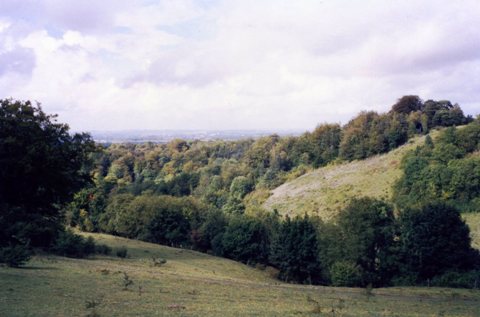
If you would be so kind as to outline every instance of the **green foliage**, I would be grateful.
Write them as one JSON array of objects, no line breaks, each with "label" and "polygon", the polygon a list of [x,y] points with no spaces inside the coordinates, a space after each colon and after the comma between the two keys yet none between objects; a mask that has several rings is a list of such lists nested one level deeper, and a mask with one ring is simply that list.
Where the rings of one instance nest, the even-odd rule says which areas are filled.
[{"label": "green foliage", "polygon": [[223,234],[228,224],[228,221],[223,213],[215,210],[208,213],[204,223],[202,225],[199,230],[199,239],[197,240],[195,245],[197,249],[206,252],[211,252],[216,255],[222,255],[223,251],[223,243],[222,245]]},{"label": "green foliage", "polygon": [[357,286],[362,284],[362,275],[361,268],[355,263],[348,261],[339,261],[334,263],[330,269],[330,274],[331,282],[333,286],[339,286],[350,287]]},{"label": "green foliage", "polygon": [[289,140],[291,141],[286,150],[291,155],[287,155],[288,160],[294,163],[294,166],[298,166],[304,164],[310,164],[314,167],[324,166],[338,157],[339,147],[342,136],[342,128],[337,124],[322,124],[317,126],[313,132],[308,132],[301,136],[296,140]]},{"label": "green foliage", "polygon": [[196,199],[192,197],[182,197],[142,195],[136,197],[130,194],[113,195],[105,213],[102,217],[100,223],[100,228],[108,232],[115,233],[124,236],[158,243],[162,243],[177,246],[187,246],[191,244],[190,238],[191,230],[198,230],[203,223],[207,213],[207,206]]},{"label": "green foliage", "polygon": [[92,232],[98,230],[98,222],[107,205],[106,192],[106,187],[104,182],[98,181],[96,186],[86,187],[75,194],[72,202],[66,207],[66,220],[68,225],[72,226],[76,226],[83,231]]},{"label": "green foliage", "polygon": [[388,284],[393,273],[395,263],[394,244],[394,239],[396,231],[395,226],[395,219],[393,213],[393,208],[385,202],[369,198],[362,198],[358,199],[353,199],[347,207],[338,214],[337,222],[340,232],[340,241],[342,249],[342,258],[358,266],[362,274],[360,287],[370,284],[375,286]]},{"label": "green foliage", "polygon": [[272,242],[270,254],[270,262],[280,269],[279,276],[281,280],[310,284],[314,283],[318,284],[321,280],[321,268],[318,256],[319,248],[318,244],[316,227],[306,214],[303,218],[297,217],[292,220],[288,217],[285,221],[281,223]]},{"label": "green foliage", "polygon": [[263,263],[267,263],[269,250],[269,241],[267,229],[263,223],[257,219],[245,216],[237,216],[231,218],[227,227],[222,236],[223,255],[229,258],[249,264]]},{"label": "green foliage", "polygon": [[[220,209],[231,214],[240,214],[246,211],[245,197],[253,190],[262,190],[275,188],[290,178],[300,175],[309,169],[324,166],[340,158],[346,160],[360,159],[391,150],[404,143],[415,134],[424,133],[435,126],[433,118],[437,111],[457,109],[443,102],[428,102],[427,109],[417,96],[404,96],[389,113],[362,112],[343,127],[337,124],[320,124],[315,130],[296,137],[281,137],[273,135],[255,140],[201,142],[197,141],[174,140],[167,144],[110,144],[101,152],[93,156],[96,166],[94,186],[79,192],[68,209],[67,218],[69,224],[87,231],[105,231],[116,233],[111,222],[105,227],[103,211],[109,210],[112,203],[119,210],[125,209],[117,204],[115,196],[129,194],[134,196],[161,195],[181,197],[192,196],[214,208]],[[132,228],[122,228],[122,235],[138,236],[141,232],[131,232]]]},{"label": "green foliage", "polygon": [[253,185],[251,180],[244,176],[238,176],[233,179],[233,180],[230,187],[230,196],[236,198],[240,200],[244,198],[247,194],[253,190]]},{"label": "green foliage", "polygon": [[4,263],[11,267],[18,267],[24,265],[30,258],[32,254],[30,249],[26,246],[19,244],[19,245],[0,247],[0,263]]},{"label": "green foliage", "polygon": [[452,271],[448,271],[441,275],[434,277],[431,281],[431,286],[444,287],[461,288],[465,288],[476,289],[480,287],[480,270],[475,270],[464,272]]},{"label": "green foliage", "polygon": [[90,180],[88,156],[96,147],[88,134],[69,134],[69,128],[66,124],[56,123],[56,116],[44,114],[39,104],[34,105],[30,102],[15,101],[11,99],[0,100],[0,246],[23,244],[29,244],[33,247],[46,247],[50,245],[60,227],[62,216],[60,211],[62,206],[72,198],[73,194],[82,188]]},{"label": "green foliage", "polygon": [[473,249],[470,245],[469,229],[460,216],[459,212],[454,208],[442,203],[430,203],[419,209],[408,209],[402,212],[399,219],[400,231],[400,252],[402,265],[401,270],[404,275],[416,276],[416,282],[422,282],[450,271],[468,271],[475,267],[478,263],[479,258],[478,251]]},{"label": "green foliage", "polygon": [[412,95],[408,95],[400,98],[392,107],[391,112],[395,112],[399,113],[408,114],[412,112],[418,111],[422,110],[423,106],[423,103],[421,99],[417,96]]},{"label": "green foliage", "polygon": [[408,139],[408,126],[407,117],[401,113],[392,113],[380,115],[375,112],[363,112],[353,119],[344,127],[342,140],[340,144],[340,157],[346,160],[362,159],[377,154],[386,152],[395,148],[405,143]]},{"label": "green foliage", "polygon": [[164,208],[156,210],[149,222],[146,229],[148,232],[146,235],[146,240],[152,242],[174,246],[179,246],[186,245],[190,242],[189,240],[190,224],[188,220],[182,212],[183,211],[173,208],[169,208],[169,206],[165,206]]},{"label": "green foliage", "polygon": [[117,248],[115,252],[116,256],[122,258],[126,258],[128,255],[128,249],[124,246]]},{"label": "green foliage", "polygon": [[478,211],[480,206],[478,199],[480,192],[480,157],[468,154],[477,150],[480,142],[480,124],[476,121],[461,129],[451,128],[445,129],[434,143],[427,139],[425,145],[407,154],[402,161],[403,176],[396,182],[394,199],[403,209],[410,206],[418,207],[433,200],[439,200],[458,207],[462,211]]},{"label": "green foliage", "polygon": [[95,247],[95,253],[105,255],[110,255],[112,251],[112,247],[111,249],[108,245],[102,244],[96,244]]},{"label": "green foliage", "polygon": [[458,105],[453,105],[448,101],[438,101],[428,100],[424,104],[418,96],[404,96],[394,105],[389,113],[380,115],[373,111],[367,112],[362,112],[348,123],[343,129],[343,136],[340,145],[340,157],[346,160],[362,159],[377,154],[389,151],[403,144],[414,134],[427,132],[432,128],[440,126],[446,127],[462,125],[470,122],[469,118],[465,117],[461,109]]},{"label": "green foliage", "polygon": [[86,239],[79,235],[75,234],[70,230],[67,230],[60,232],[58,236],[55,241],[54,245],[49,250],[54,253],[62,256],[78,258],[82,258],[95,253],[96,247],[93,238],[90,237]]}]

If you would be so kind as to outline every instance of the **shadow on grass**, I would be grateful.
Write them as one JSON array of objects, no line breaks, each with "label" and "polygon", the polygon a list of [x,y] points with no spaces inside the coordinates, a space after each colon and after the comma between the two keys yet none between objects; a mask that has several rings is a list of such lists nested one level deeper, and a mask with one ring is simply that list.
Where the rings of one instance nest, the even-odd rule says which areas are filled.
[{"label": "shadow on grass", "polygon": [[59,269],[55,267],[51,267],[35,266],[25,266],[21,267],[14,268],[16,269],[25,270],[57,270]]}]

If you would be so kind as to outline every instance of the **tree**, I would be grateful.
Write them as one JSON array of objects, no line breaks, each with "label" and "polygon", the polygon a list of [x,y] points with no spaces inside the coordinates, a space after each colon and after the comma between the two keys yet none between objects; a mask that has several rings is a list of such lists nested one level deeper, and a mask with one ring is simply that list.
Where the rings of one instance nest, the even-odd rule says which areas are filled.
[{"label": "tree", "polygon": [[408,113],[418,111],[423,108],[423,104],[421,99],[417,96],[413,95],[408,95],[401,97],[392,107],[391,112],[401,113],[406,114],[410,114]]},{"label": "tree", "polygon": [[292,220],[288,217],[280,226],[271,247],[271,262],[280,269],[279,277],[284,280],[311,284],[321,282],[321,269],[318,257],[319,252],[318,248],[317,231],[309,217],[305,215],[303,218],[297,217]]},{"label": "tree", "polygon": [[393,199],[400,208],[411,207],[418,208],[431,201],[443,201],[456,207],[461,211],[478,211],[480,188],[480,159],[474,155],[466,155],[478,149],[480,127],[475,121],[461,129],[450,127],[446,128],[439,134],[434,143],[429,135],[425,138],[425,144],[406,154],[402,160],[403,176],[396,182]]},{"label": "tree", "polygon": [[394,242],[395,232],[395,222],[392,206],[382,201],[366,197],[365,198],[353,199],[349,205],[338,215],[337,221],[340,231],[340,236],[343,253],[342,260],[347,261],[358,267],[362,274],[361,281],[359,286],[365,286],[369,284],[376,286],[382,286],[388,284],[395,269]]},{"label": "tree", "polygon": [[223,252],[226,257],[249,264],[263,263],[267,262],[269,246],[268,231],[261,221],[252,217],[244,216],[235,216],[230,221],[222,237]]},{"label": "tree", "polygon": [[424,206],[420,209],[407,209],[400,215],[400,239],[403,265],[402,270],[404,275],[410,275],[415,282],[422,282],[451,270],[467,271],[475,267],[479,259],[478,251],[473,249],[470,245],[469,229],[456,209],[443,203],[434,202]]},{"label": "tree", "polygon": [[202,225],[199,230],[199,234],[201,238],[199,242],[196,246],[199,250],[204,251],[210,251],[216,255],[222,255],[223,251],[223,247],[222,242],[223,234],[228,224],[227,220],[225,216],[222,212],[215,210],[208,212],[205,222]]},{"label": "tree", "polygon": [[176,247],[181,247],[189,243],[190,223],[181,210],[177,209],[172,205],[167,205],[163,207],[159,206],[159,208],[147,226],[148,234],[147,240],[161,244],[165,244]]},{"label": "tree", "polygon": [[68,125],[57,122],[56,115],[46,115],[39,104],[33,104],[29,101],[17,101],[10,99],[0,100],[0,247],[11,245],[28,245],[42,247],[48,247],[61,229],[62,219],[61,209],[72,197],[74,193],[90,182],[90,167],[89,154],[95,150],[94,143],[88,134],[70,134]]}]

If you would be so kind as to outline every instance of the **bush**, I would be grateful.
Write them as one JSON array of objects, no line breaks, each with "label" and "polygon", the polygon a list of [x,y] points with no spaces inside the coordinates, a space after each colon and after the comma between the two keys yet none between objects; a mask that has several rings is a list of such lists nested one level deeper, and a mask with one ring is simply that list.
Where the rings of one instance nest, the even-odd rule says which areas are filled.
[{"label": "bush", "polygon": [[95,246],[95,253],[105,255],[110,255],[112,251],[112,248],[104,244],[100,244]]},{"label": "bush", "polygon": [[86,239],[79,235],[75,234],[71,230],[67,230],[60,233],[54,243],[50,250],[52,252],[59,255],[68,257],[81,258],[85,257],[95,252],[95,245],[94,241],[92,237]]},{"label": "bush", "polygon": [[21,245],[14,245],[16,246],[11,246],[0,248],[0,263],[4,263],[11,267],[18,267],[23,265],[30,259],[31,253],[27,246]]},{"label": "bush", "polygon": [[464,272],[450,271],[445,273],[442,275],[434,277],[431,282],[432,286],[444,287],[461,288],[478,288],[480,283],[480,271],[476,270],[472,270],[474,271]]},{"label": "bush", "polygon": [[333,286],[359,286],[362,282],[362,275],[359,266],[354,263],[347,261],[340,261],[334,263],[330,270],[331,280]]},{"label": "bush", "polygon": [[116,256],[122,258],[126,258],[128,253],[128,251],[126,247],[123,246],[119,248],[116,251]]}]

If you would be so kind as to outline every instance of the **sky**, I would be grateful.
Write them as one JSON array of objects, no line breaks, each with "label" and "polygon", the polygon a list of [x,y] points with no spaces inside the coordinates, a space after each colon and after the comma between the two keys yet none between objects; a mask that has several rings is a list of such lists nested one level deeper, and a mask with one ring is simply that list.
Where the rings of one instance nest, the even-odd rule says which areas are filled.
[{"label": "sky", "polygon": [[68,123],[76,131],[143,129],[193,129],[226,130],[239,129],[282,130],[312,130],[318,123],[331,122],[345,123],[362,110],[388,111],[398,98],[404,95],[419,95],[422,99],[447,100],[460,104],[466,114],[480,114],[480,0],[390,0],[238,0],[173,0],[169,1],[143,0],[0,0],[0,98],[40,101],[45,112],[59,114],[59,121]]}]

